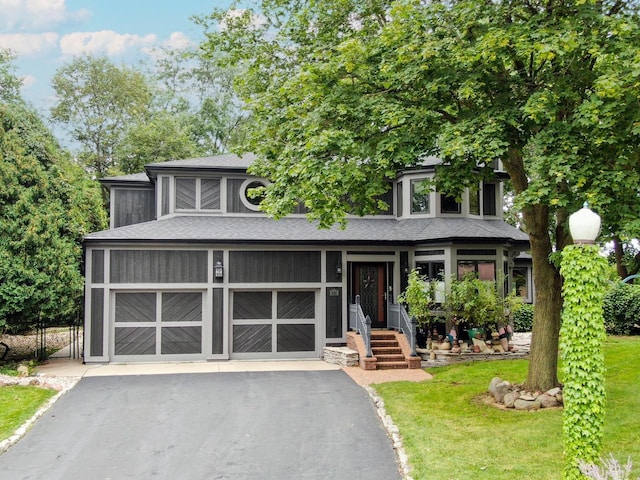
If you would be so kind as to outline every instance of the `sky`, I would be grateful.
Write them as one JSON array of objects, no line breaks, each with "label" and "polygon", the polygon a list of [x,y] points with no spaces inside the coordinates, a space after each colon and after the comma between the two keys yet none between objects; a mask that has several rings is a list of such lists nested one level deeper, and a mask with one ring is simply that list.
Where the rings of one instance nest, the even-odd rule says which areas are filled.
[{"label": "sky", "polygon": [[42,113],[47,113],[53,104],[53,91],[51,87],[51,79],[58,68],[71,61],[73,57],[86,53],[98,56],[105,55],[117,64],[137,65],[140,60],[149,60],[154,48],[182,48],[190,42],[197,43],[203,38],[203,30],[191,20],[191,16],[211,13],[215,7],[227,8],[232,0],[0,0],[0,48],[10,48],[17,56],[15,62],[17,75],[23,78],[23,97],[30,102]]}]

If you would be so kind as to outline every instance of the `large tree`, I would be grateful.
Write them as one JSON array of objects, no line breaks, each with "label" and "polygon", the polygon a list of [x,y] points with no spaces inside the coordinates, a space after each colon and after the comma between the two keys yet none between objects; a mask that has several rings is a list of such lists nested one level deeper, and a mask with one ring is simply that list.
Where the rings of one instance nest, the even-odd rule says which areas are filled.
[{"label": "large tree", "polygon": [[83,236],[106,225],[106,217],[99,185],[86,177],[86,173],[65,154],[34,112],[20,104],[2,104],[0,108],[0,327],[4,325],[17,329],[32,326],[41,321],[63,321],[73,317],[82,308],[83,280],[81,269],[82,252],[81,241]]},{"label": "large tree", "polygon": [[500,1],[342,0],[262,0],[256,10],[215,11],[209,18],[208,39],[202,48],[221,57],[226,64],[243,65],[248,70],[235,82],[254,119],[252,134],[244,146],[259,155],[253,172],[271,179],[263,208],[276,217],[288,214],[301,201],[323,228],[344,220],[347,212],[372,213],[380,207],[376,199],[399,170],[415,164],[425,155],[438,155],[445,163],[437,172],[437,187],[455,195],[492,175],[496,160],[500,160],[510,178],[530,241],[536,290],[534,328],[527,385],[533,389],[547,389],[557,384],[557,355],[561,304],[561,278],[553,255],[568,243],[567,216],[588,199],[596,210],[617,194],[597,188],[605,174],[637,170],[640,127],[639,85],[640,37],[635,2],[620,0],[522,0]]},{"label": "large tree", "polygon": [[51,111],[52,120],[67,127],[71,140],[80,146],[79,158],[89,171],[99,177],[104,176],[115,163],[115,151],[130,125],[139,121],[148,114],[152,98],[149,84],[145,76],[138,70],[123,65],[118,67],[105,57],[93,57],[85,55],[74,59],[59,69],[53,77],[52,84],[56,94],[56,102]]}]

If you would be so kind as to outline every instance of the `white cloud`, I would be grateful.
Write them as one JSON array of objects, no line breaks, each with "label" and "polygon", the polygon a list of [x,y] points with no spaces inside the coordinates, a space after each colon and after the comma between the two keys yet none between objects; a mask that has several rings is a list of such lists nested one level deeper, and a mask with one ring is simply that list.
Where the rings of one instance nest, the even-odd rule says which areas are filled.
[{"label": "white cloud", "polygon": [[183,50],[187,48],[194,43],[185,35],[181,32],[173,32],[168,39],[163,42],[163,47],[172,50]]},{"label": "white cloud", "polygon": [[31,57],[39,55],[51,50],[57,47],[58,34],[54,32],[46,32],[38,34],[30,34],[26,33],[20,34],[0,34],[0,47],[11,50],[19,56]]},{"label": "white cloud", "polygon": [[31,31],[49,28],[53,26],[69,21],[80,21],[90,17],[90,12],[84,8],[73,12],[68,11],[64,0],[0,0],[0,11],[3,13],[0,17],[0,28],[5,30],[20,31]]},{"label": "white cloud", "polygon": [[112,56],[124,53],[130,49],[141,48],[153,44],[157,39],[156,35],[152,34],[142,36],[131,34],[119,34],[110,30],[95,32],[77,32],[65,35],[60,40],[60,48],[63,55],[74,56],[84,54],[105,54],[108,56]]}]

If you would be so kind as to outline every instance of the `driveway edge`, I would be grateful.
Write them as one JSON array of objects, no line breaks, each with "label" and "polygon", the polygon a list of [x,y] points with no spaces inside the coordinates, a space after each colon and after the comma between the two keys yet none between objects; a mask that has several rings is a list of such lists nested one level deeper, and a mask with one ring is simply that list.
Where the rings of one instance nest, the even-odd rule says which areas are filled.
[{"label": "driveway edge", "polygon": [[367,385],[363,386],[363,387],[368,393],[376,408],[377,413],[381,420],[383,425],[387,432],[393,443],[393,446],[399,466],[400,472],[404,480],[414,480],[409,474],[411,469],[408,462],[408,458],[404,449],[401,437],[400,436],[398,427],[394,423],[391,417],[387,415],[383,399],[379,396],[374,388]]}]

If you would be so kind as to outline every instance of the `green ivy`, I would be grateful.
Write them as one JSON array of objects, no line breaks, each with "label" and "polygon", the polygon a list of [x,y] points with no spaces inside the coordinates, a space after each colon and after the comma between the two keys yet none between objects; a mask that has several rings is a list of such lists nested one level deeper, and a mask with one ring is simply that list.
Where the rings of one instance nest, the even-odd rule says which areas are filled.
[{"label": "green ivy", "polygon": [[584,478],[579,469],[580,460],[590,463],[596,462],[599,457],[605,406],[604,363],[603,344],[606,336],[602,308],[605,289],[607,260],[599,255],[598,247],[594,245],[572,245],[565,248],[562,253],[561,271],[564,281],[562,290],[564,305],[562,316],[561,339],[560,347],[563,361],[564,385],[563,439],[565,456],[565,469],[563,473],[563,479],[575,480]]}]

